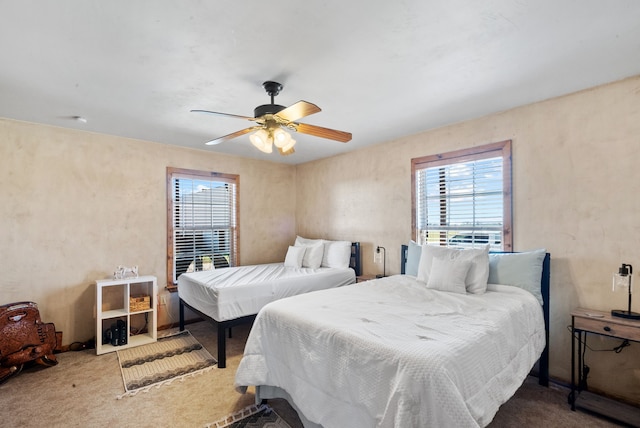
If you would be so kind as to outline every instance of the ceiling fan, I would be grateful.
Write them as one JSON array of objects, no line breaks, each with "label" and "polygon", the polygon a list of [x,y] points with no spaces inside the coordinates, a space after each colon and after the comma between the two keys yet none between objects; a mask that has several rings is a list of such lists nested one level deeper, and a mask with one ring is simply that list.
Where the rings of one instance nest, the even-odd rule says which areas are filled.
[{"label": "ceiling fan", "polygon": [[288,107],[275,104],[274,99],[283,88],[282,84],[272,81],[266,81],[262,85],[271,99],[271,103],[259,106],[254,109],[254,117],[194,109],[190,112],[204,113],[238,118],[248,120],[256,123],[256,125],[212,140],[205,144],[210,145],[215,145],[251,132],[255,132],[250,137],[252,144],[260,150],[266,153],[271,153],[274,144],[282,155],[289,155],[295,152],[293,147],[296,142],[286,130],[293,131],[346,143],[352,139],[351,133],[297,122],[297,120],[321,111],[317,105],[301,100]]}]

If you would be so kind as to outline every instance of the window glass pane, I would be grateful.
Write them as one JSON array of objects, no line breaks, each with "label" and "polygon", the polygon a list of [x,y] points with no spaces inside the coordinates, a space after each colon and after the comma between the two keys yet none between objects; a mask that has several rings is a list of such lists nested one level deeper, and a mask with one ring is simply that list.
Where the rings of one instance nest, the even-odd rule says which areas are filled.
[{"label": "window glass pane", "polygon": [[233,182],[212,180],[196,177],[177,176],[171,178],[172,203],[172,225],[173,257],[173,282],[176,283],[179,275],[186,272],[208,270],[236,265],[237,232],[236,215],[236,186]]},{"label": "window glass pane", "polygon": [[[492,155],[482,154],[474,157],[472,152],[459,157],[453,156],[447,164],[446,156],[431,157],[425,161],[414,162],[415,201],[414,214],[416,230],[415,234],[417,242],[437,245],[473,248],[490,244],[492,250],[502,250],[504,241],[504,230],[510,229],[510,224],[505,224],[505,192],[504,173],[504,155],[498,150]],[[506,208],[510,210],[510,203]]]}]

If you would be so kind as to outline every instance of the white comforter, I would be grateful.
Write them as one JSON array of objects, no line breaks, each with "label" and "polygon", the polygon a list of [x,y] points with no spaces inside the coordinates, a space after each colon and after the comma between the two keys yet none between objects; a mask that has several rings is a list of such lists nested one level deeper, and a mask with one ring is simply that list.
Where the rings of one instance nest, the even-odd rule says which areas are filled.
[{"label": "white comforter", "polygon": [[545,338],[542,308],[533,295],[516,287],[491,285],[484,295],[466,295],[430,290],[410,276],[398,275],[357,285],[292,297],[269,304],[260,312],[251,331],[235,380],[236,388],[243,393],[249,385],[271,385],[284,389],[307,419],[326,428],[363,427],[452,427],[485,426],[492,420],[499,407],[515,393],[542,352]]},{"label": "white comforter", "polygon": [[295,268],[285,267],[283,263],[271,263],[218,269],[181,274],[178,280],[178,291],[180,298],[192,307],[218,321],[224,321],[239,318],[243,316],[257,314],[264,305],[282,298],[317,290],[347,285],[355,282],[355,271],[350,268]]}]

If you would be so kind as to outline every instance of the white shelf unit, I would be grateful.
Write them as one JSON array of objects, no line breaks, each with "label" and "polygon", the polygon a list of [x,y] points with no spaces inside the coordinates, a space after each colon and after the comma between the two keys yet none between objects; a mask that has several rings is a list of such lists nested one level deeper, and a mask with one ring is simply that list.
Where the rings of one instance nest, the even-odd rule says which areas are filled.
[{"label": "white shelf unit", "polygon": [[[141,276],[133,278],[96,280],[96,354],[102,354],[145,344],[156,342],[157,338],[157,278],[153,276]],[[115,346],[110,343],[102,343],[106,331],[119,320],[124,321],[125,325],[127,343]],[[150,302],[148,309],[138,310],[131,310],[130,303],[130,297],[149,296]]]}]

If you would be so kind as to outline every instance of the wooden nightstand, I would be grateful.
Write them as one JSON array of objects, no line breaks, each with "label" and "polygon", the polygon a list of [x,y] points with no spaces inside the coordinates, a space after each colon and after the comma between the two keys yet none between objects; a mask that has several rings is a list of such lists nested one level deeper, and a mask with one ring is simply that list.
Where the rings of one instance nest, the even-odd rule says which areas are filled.
[{"label": "wooden nightstand", "polygon": [[[606,312],[581,308],[579,308],[571,312],[572,320],[572,345],[571,349],[572,353],[571,370],[571,392],[569,397],[569,401],[572,410],[576,410],[576,402],[584,381],[583,363],[583,348],[587,334],[596,334],[636,342],[640,342],[640,321],[616,317],[611,316],[611,312]],[[600,411],[581,405],[579,405],[587,410],[599,412]],[[577,343],[577,355],[578,363],[576,368],[576,341]],[[576,369],[578,375],[576,384]]]},{"label": "wooden nightstand", "polygon": [[356,283],[360,283],[375,279],[376,279],[376,276],[374,275],[358,275],[360,276],[356,276]]}]

